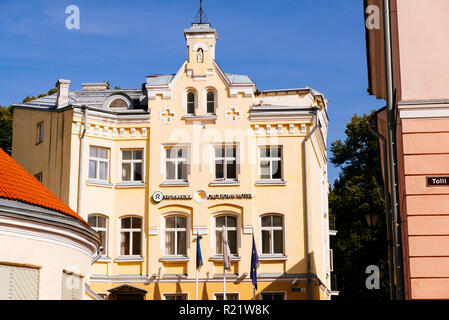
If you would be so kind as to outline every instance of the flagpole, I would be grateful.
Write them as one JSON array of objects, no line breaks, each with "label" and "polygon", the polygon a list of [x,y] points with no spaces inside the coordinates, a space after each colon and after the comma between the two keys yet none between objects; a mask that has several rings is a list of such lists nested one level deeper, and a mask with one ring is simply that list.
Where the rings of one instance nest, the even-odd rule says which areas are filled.
[{"label": "flagpole", "polygon": [[226,256],[226,252],[225,244],[227,241],[227,233],[226,226],[223,226],[223,239],[222,243],[223,249],[222,247],[223,259],[223,300],[227,300],[226,297],[226,260],[225,262]]},{"label": "flagpole", "polygon": [[196,300],[198,300],[198,268],[196,268],[196,292],[195,290],[196,294]]}]

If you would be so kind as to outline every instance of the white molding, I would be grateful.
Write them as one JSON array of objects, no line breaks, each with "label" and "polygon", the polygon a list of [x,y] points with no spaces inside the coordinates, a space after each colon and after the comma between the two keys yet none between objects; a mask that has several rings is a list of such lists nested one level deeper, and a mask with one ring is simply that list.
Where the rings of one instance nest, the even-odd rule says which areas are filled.
[{"label": "white molding", "polygon": [[251,225],[244,225],[243,230],[243,234],[253,234],[253,226]]},{"label": "white molding", "polygon": [[22,219],[18,219],[4,216],[0,216],[0,234],[3,235],[22,238],[39,241],[42,241],[74,249],[86,255],[90,258],[95,254],[97,250],[96,245],[83,236],[72,231],[66,228],[46,225],[42,223],[30,222],[25,221]]},{"label": "white molding", "polygon": [[148,229],[148,235],[153,236],[158,235],[158,227],[156,227],[150,226]]},{"label": "white molding", "polygon": [[194,226],[193,229],[193,234],[195,235],[199,235],[197,234],[201,235],[208,234],[208,227],[206,226]]}]

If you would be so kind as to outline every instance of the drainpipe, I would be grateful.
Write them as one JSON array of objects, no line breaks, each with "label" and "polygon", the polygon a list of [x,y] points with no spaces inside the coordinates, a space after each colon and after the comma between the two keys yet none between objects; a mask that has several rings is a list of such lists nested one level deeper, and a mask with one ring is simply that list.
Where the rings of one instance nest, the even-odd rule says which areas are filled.
[{"label": "drainpipe", "polygon": [[82,188],[83,166],[83,162],[84,164],[83,157],[84,137],[85,137],[87,121],[87,116],[88,110],[86,106],[82,106],[81,109],[83,110],[84,116],[84,124],[83,129],[80,140],[80,144],[79,165],[79,170],[78,191],[78,196],[77,212],[81,217],[81,208],[82,192]]},{"label": "drainpipe", "polygon": [[310,246],[309,223],[309,195],[308,188],[309,190],[308,178],[308,174],[307,143],[308,141],[314,133],[320,126],[318,123],[318,109],[319,108],[315,107],[314,123],[314,127],[306,137],[303,142],[304,152],[304,169],[305,175],[304,173],[305,185],[305,197],[306,219],[306,229],[307,239],[306,243],[307,255],[307,284],[308,300],[312,300],[312,296],[311,273],[311,267]]},{"label": "drainpipe", "polygon": [[391,197],[393,237],[395,248],[395,258],[396,290],[397,300],[405,300],[404,287],[404,277],[401,234],[401,226],[399,205],[398,198],[397,158],[396,147],[396,131],[394,91],[393,86],[392,52],[391,37],[390,12],[390,0],[383,0],[384,37],[385,57],[386,80],[387,112],[388,136],[387,135],[388,147],[390,156],[389,161],[390,175]]},{"label": "drainpipe", "polygon": [[372,124],[370,119],[368,122],[368,128],[372,134],[382,141],[383,159],[383,166],[384,184],[385,182],[384,191],[385,211],[386,221],[388,252],[389,277],[390,293],[390,300],[393,300],[394,294],[394,275],[395,271],[393,259],[394,255],[393,251],[394,247],[392,239],[391,216],[390,211],[390,199],[388,190],[386,186],[389,178],[388,174],[388,170],[387,139],[382,135],[378,132]]}]

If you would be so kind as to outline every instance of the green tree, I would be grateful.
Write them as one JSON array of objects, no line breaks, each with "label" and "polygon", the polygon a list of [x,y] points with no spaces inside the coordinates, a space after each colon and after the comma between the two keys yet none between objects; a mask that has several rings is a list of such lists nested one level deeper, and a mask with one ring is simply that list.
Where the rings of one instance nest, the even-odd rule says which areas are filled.
[{"label": "green tree", "polygon": [[[337,299],[366,300],[389,300],[388,263],[388,251],[386,237],[386,225],[384,207],[382,173],[378,139],[369,131],[368,122],[370,115],[359,116],[354,115],[347,125],[345,142],[338,140],[332,143],[331,148],[332,155],[330,159],[333,164],[341,169],[340,177],[334,183],[329,196],[329,209],[331,214],[335,216],[338,234],[330,239],[334,255],[334,268],[340,293]],[[369,265],[377,265],[381,271],[381,281],[379,290],[374,289],[368,290],[365,284],[368,275],[364,272]],[[365,215],[378,215],[378,221],[376,227],[369,227]]]},{"label": "green tree", "polygon": [[13,113],[13,109],[10,107],[0,106],[0,148],[6,152],[11,155],[12,143],[12,133]]}]

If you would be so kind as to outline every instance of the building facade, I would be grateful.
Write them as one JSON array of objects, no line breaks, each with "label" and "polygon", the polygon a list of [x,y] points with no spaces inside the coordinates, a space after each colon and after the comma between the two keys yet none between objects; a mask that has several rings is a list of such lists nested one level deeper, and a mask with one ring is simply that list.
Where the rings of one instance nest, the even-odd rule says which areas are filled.
[{"label": "building facade", "polygon": [[[103,256],[93,265],[91,289],[109,299],[223,299],[223,269],[222,230],[226,227],[231,256],[231,270],[226,273],[226,299],[253,299],[253,286],[249,276],[252,241],[254,235],[260,261],[256,299],[330,299],[332,291],[330,285],[331,259],[329,247],[328,187],[327,174],[326,141],[328,122],[327,101],[323,95],[309,88],[259,91],[253,81],[246,75],[224,73],[214,59],[218,32],[207,23],[194,23],[185,33],[188,54],[186,61],[175,74],[149,76],[140,90],[107,90],[105,83],[85,83],[82,91],[69,91],[70,81],[61,79],[57,84],[58,94],[14,106],[13,157],[29,171],[41,178],[43,182],[84,218],[99,232],[104,247]],[[203,264],[196,277],[196,242],[199,235]]]},{"label": "building facade", "polygon": [[385,182],[388,192],[386,202],[389,206],[392,261],[395,287],[394,299],[449,299],[449,256],[447,250],[449,238],[449,183],[449,148],[448,139],[449,117],[449,65],[447,55],[448,50],[449,22],[447,18],[449,2],[444,0],[427,1],[423,0],[366,0],[367,27],[367,41],[369,84],[369,93],[387,101],[387,106],[376,113],[382,149]]},{"label": "building facade", "polygon": [[97,256],[100,243],[100,239],[97,233],[79,216],[45,187],[0,148],[0,300],[87,300],[96,299],[95,293],[91,291],[89,286],[92,260]]}]

